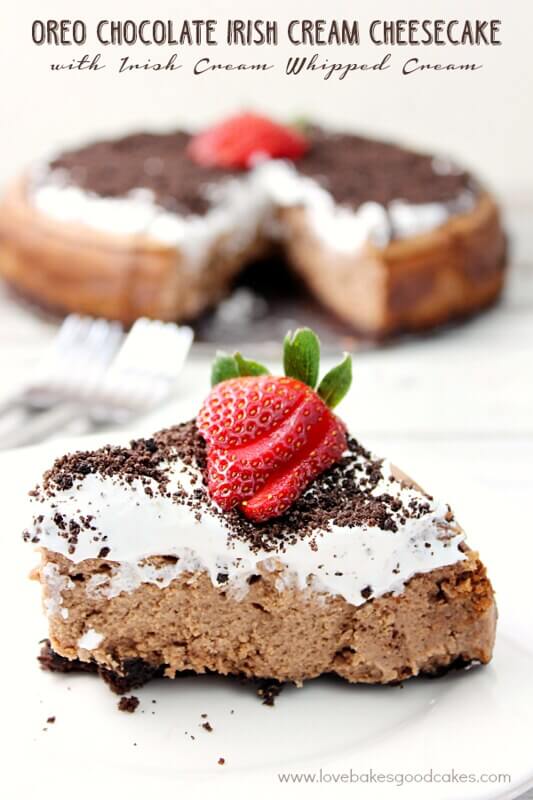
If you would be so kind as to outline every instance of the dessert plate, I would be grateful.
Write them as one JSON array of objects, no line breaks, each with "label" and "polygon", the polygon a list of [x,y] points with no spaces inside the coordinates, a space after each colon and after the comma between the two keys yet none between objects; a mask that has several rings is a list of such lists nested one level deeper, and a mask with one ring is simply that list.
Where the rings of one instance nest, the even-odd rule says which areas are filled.
[{"label": "dessert plate", "polygon": [[[233,797],[252,792],[260,797],[280,793],[295,797],[336,792],[369,798],[437,798],[441,800],[466,800],[517,797],[532,784],[531,735],[533,728],[533,645],[515,640],[512,603],[506,602],[493,662],[487,667],[452,673],[438,680],[414,680],[395,687],[357,687],[329,678],[312,681],[302,689],[286,686],[271,708],[261,704],[253,686],[214,676],[191,677],[152,683],[134,693],[140,702],[133,715],[117,710],[118,698],[94,675],[56,675],[39,670],[36,660],[39,640],[46,635],[45,619],[38,614],[39,588],[25,578],[36,560],[18,536],[27,520],[26,493],[55,455],[78,446],[89,446],[86,438],[82,443],[64,441],[1,456],[4,545],[0,601],[4,610],[3,639],[6,651],[1,662],[4,721],[8,721],[2,786],[13,790],[7,796],[38,791],[41,798],[110,796],[138,797],[191,790],[201,797],[215,786],[218,798]],[[512,558],[507,569],[499,569],[497,588],[500,597],[513,597]],[[524,541],[523,559],[533,556],[533,548]]]}]

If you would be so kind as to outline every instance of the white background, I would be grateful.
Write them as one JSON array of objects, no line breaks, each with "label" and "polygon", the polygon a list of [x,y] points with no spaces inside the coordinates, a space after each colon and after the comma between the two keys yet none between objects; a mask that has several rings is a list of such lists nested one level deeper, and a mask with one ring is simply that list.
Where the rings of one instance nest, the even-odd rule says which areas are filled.
[{"label": "white background", "polygon": [[[102,1],[24,0],[3,10],[1,36],[2,124],[0,128],[0,182],[15,174],[23,165],[53,149],[91,137],[136,128],[202,124],[238,107],[253,106],[286,117],[309,115],[331,124],[396,138],[454,154],[484,176],[505,202],[513,254],[509,285],[500,306],[468,324],[437,335],[355,357],[355,387],[341,411],[360,440],[396,461],[429,489],[451,501],[473,544],[481,550],[496,588],[502,628],[531,643],[531,563],[520,557],[530,540],[533,449],[533,301],[532,84],[529,37],[533,28],[533,4],[516,0],[424,2],[416,0],[243,2]],[[47,66],[53,55],[51,48],[31,46],[30,29],[34,17],[133,18],[234,17],[327,18],[452,17],[502,18],[502,48],[391,48],[396,62],[415,54],[429,61],[483,61],[485,68],[475,73],[422,74],[405,78],[395,72],[353,75],[342,82],[323,82],[317,74],[294,80],[272,70],[265,75],[234,73],[191,79],[187,72],[115,76],[109,69],[98,73],[51,73]],[[8,392],[29,374],[53,335],[55,327],[16,307],[0,287],[0,394]],[[191,416],[207,388],[207,365],[191,359],[181,382],[180,397]],[[265,49],[210,48],[207,54],[216,61],[270,60]],[[369,60],[378,58],[382,49],[363,46],[326,54],[333,60]],[[176,408],[171,404],[155,418],[142,422],[140,433],[176,420]],[[154,48],[124,48],[105,54],[112,63],[124,51],[133,58],[158,58]],[[280,44],[275,60],[282,66],[290,49]],[[184,54],[183,62],[190,65],[206,48]],[[62,58],[76,55],[76,48],[62,48]],[[79,54],[103,49],[88,45]],[[512,739],[502,745],[512,749]]]},{"label": "white background", "polygon": [[[135,128],[202,124],[238,107],[257,107],[284,117],[307,114],[330,124],[401,139],[454,154],[485,176],[501,193],[524,196],[533,177],[530,37],[533,26],[533,5],[525,0],[358,0],[239,0],[175,1],[167,0],[23,0],[3,5],[0,51],[3,123],[0,127],[0,181],[19,170],[25,163],[56,148],[95,136]],[[101,47],[93,36],[94,22],[100,19],[148,18],[181,20],[185,18],[277,18],[280,23],[280,42],[274,51],[265,47],[230,48],[223,46],[196,49],[156,47]],[[502,47],[372,47],[365,32],[371,19],[407,18],[494,18],[502,20]],[[361,22],[362,44],[357,47],[289,47],[284,32],[289,18],[355,19]],[[318,53],[332,61],[375,62],[390,50],[395,68],[383,73],[353,73],[341,82],[334,78],[325,83],[317,73],[294,79],[283,75],[287,56]],[[35,19],[86,19],[91,36],[86,46],[38,47],[31,43],[31,22]],[[203,54],[217,62],[268,61],[274,58],[280,68],[263,74],[227,72],[191,79],[190,66]],[[484,68],[474,73],[421,73],[403,78],[398,67],[409,56],[418,56],[425,62],[482,62]],[[174,73],[140,73],[117,75],[113,69],[123,53],[138,61],[167,59],[175,50],[186,67]],[[49,62],[101,51],[109,67],[97,73],[51,73]]]}]

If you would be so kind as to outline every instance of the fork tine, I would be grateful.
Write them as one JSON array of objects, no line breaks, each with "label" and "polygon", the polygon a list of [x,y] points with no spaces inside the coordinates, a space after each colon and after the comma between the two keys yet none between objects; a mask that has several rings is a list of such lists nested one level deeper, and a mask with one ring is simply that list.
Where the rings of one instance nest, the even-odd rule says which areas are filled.
[{"label": "fork tine", "polygon": [[172,323],[140,319],[135,323],[103,380],[99,392],[101,399],[99,414],[105,414],[105,405],[122,406],[127,409],[140,411],[154,406],[163,400],[170,392],[185,361],[193,340],[193,331],[186,326],[178,326]]},{"label": "fork tine", "polygon": [[173,323],[167,323],[141,318],[134,324],[115,361],[113,367],[122,369],[131,368],[137,371],[146,370],[152,373],[157,373],[173,375],[182,367],[193,340],[193,330],[187,326],[178,326]]},{"label": "fork tine", "polygon": [[94,320],[86,332],[85,340],[78,345],[71,353],[71,368],[66,376],[67,383],[73,391],[82,396],[86,396],[93,391],[101,377],[115,355],[123,337],[122,327],[117,323],[109,323],[104,320]]},{"label": "fork tine", "polygon": [[85,394],[100,376],[115,354],[123,338],[123,329],[119,323],[71,314],[64,321],[53,342],[38,368],[36,378],[33,382],[33,390],[43,392],[42,398],[33,397],[38,405],[46,404],[54,394],[64,393],[70,396],[74,394]]},{"label": "fork tine", "polygon": [[89,414],[93,421],[122,422],[136,414],[149,410],[169,395],[184,364],[193,340],[193,332],[189,327],[145,319],[138,320],[126,336],[120,323],[74,315],[65,319],[37,369],[33,380],[18,397],[18,402],[29,408],[45,409],[60,403],[69,407],[69,415]]}]

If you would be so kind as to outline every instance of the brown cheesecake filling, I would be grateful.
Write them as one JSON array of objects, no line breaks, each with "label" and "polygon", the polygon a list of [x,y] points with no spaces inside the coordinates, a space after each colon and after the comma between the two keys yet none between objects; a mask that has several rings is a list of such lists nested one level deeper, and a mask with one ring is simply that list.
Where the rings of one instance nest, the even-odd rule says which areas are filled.
[{"label": "brown cheesecake filling", "polygon": [[[214,587],[204,572],[178,579],[165,589],[144,585],[130,593],[109,599],[87,598],[84,588],[94,575],[100,574],[106,562],[87,562],[74,568],[62,557],[52,558],[62,576],[70,576],[72,587],[67,593],[68,620],[55,616],[50,619],[51,649],[68,661],[45,660],[43,666],[64,671],[90,665],[118,692],[130,691],[153,677],[210,672],[299,683],[326,673],[335,673],[352,683],[392,683],[421,674],[436,674],[458,663],[488,662],[491,657],[496,617],[492,588],[480,561],[473,554],[466,562],[412,578],[401,596],[383,596],[356,608],[340,598],[323,598],[290,587],[281,592],[276,587],[277,573],[258,574],[244,600],[233,599],[224,586]],[[80,649],[80,637],[89,627],[104,637],[95,649]]]}]

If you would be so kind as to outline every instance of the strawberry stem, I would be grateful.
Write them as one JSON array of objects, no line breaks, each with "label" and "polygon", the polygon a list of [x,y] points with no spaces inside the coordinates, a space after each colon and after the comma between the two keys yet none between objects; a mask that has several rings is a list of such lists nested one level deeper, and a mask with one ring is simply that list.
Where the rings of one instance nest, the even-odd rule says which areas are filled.
[{"label": "strawberry stem", "polygon": [[[317,388],[320,364],[320,343],[316,334],[310,328],[299,328],[294,333],[289,332],[284,339],[283,354],[284,371],[286,376],[300,381],[315,390],[329,408],[334,408],[346,396],[352,381],[352,360],[349,354],[345,353],[343,361],[325,375]],[[240,352],[236,352],[232,355],[224,352],[218,352],[212,366],[211,381],[212,386],[227,380],[243,377],[269,375],[268,369],[258,362],[244,358]]]},{"label": "strawberry stem", "polygon": [[345,353],[343,361],[338,365],[331,369],[323,378],[317,390],[319,395],[330,408],[334,408],[344,397],[347,393],[351,385],[352,379],[352,359],[349,353]]},{"label": "strawberry stem", "polygon": [[320,342],[315,333],[310,328],[300,328],[293,333],[289,332],[284,339],[283,359],[285,375],[299,380],[314,389],[318,380],[320,360]]},{"label": "strawberry stem", "polygon": [[229,379],[239,377],[239,369],[235,358],[229,354],[219,351],[216,355],[215,359],[212,365],[211,374],[211,385],[214,386],[219,383]]},{"label": "strawberry stem", "polygon": [[211,369],[211,385],[214,386],[226,380],[247,376],[256,376],[269,374],[268,369],[257,362],[243,358],[243,357],[238,351],[232,355],[219,351],[217,353]]},{"label": "strawberry stem", "polygon": [[269,374],[269,370],[261,364],[253,360],[245,359],[238,351],[233,355],[238,366],[240,376],[256,376]]}]

